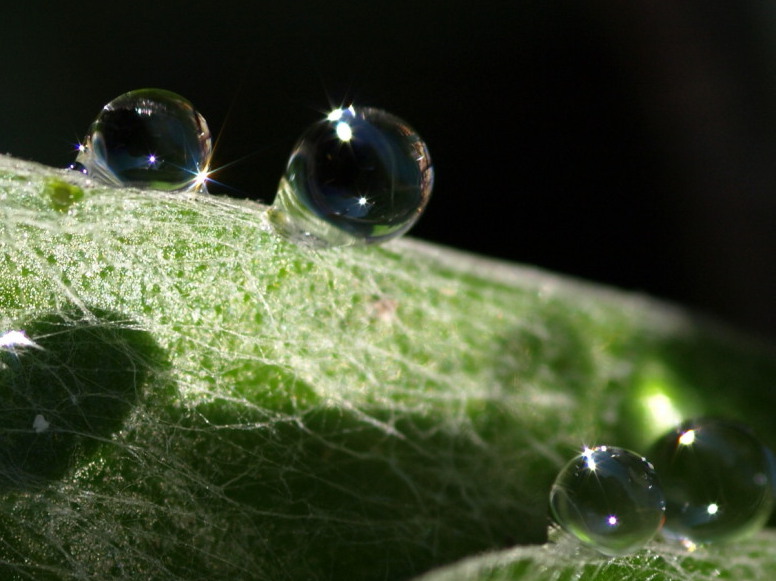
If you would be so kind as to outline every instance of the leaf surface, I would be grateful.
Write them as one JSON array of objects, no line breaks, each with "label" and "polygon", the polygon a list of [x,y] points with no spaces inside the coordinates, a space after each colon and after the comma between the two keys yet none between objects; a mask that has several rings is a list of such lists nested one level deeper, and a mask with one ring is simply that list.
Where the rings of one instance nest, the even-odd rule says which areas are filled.
[{"label": "leaf surface", "polygon": [[[0,556],[5,579],[219,579],[407,579],[486,551],[486,557],[459,565],[474,579],[584,579],[618,570],[649,580],[697,567],[711,575],[724,555],[731,555],[731,567],[749,567],[753,577],[768,578],[773,566],[767,535],[707,558],[671,553],[668,548],[611,562],[569,556],[547,541],[547,493],[558,469],[583,445],[610,444],[641,450],[679,418],[716,413],[746,421],[773,444],[776,361],[772,349],[654,300],[406,239],[380,247],[312,250],[279,239],[267,226],[265,206],[226,198],[110,188],[93,184],[79,175],[0,157],[0,435],[7,451],[0,461]],[[455,568],[434,574],[458,579]]]}]

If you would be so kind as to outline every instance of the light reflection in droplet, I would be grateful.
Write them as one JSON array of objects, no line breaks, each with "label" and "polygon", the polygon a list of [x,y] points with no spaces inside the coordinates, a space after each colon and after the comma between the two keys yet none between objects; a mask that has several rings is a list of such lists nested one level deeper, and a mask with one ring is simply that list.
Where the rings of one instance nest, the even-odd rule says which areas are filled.
[{"label": "light reflection in droplet", "polygon": [[344,142],[348,142],[352,139],[353,135],[352,129],[350,125],[345,122],[341,121],[336,124],[336,133],[339,139]]},{"label": "light reflection in droplet", "polygon": [[587,469],[591,471],[595,471],[596,467],[596,463],[594,457],[594,450],[585,446],[581,455],[585,460]]},{"label": "light reflection in droplet", "polygon": [[344,111],[340,108],[337,108],[333,110],[327,115],[327,120],[331,122],[335,122],[340,120],[342,117]]},{"label": "light reflection in droplet", "polygon": [[689,429],[684,432],[680,435],[678,439],[678,443],[683,446],[688,446],[692,445],[695,441],[695,429]]}]

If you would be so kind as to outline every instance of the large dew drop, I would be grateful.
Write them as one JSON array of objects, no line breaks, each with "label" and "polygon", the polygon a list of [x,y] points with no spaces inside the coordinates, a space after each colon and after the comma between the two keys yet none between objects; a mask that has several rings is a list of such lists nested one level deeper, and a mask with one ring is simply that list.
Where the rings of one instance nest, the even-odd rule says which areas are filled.
[{"label": "large dew drop", "polygon": [[204,119],[188,100],[172,92],[159,89],[141,89],[123,94],[107,104],[92,124],[73,166],[93,178],[111,185],[138,187],[171,191],[204,189],[212,151],[210,132]]},{"label": "large dew drop", "polygon": [[587,448],[564,467],[557,477],[551,491],[550,506],[556,521],[567,531],[584,543],[607,555],[614,556],[624,555],[639,549],[655,536],[664,521],[665,500],[658,478],[650,463],[642,457],[625,449],[608,446],[601,446],[591,449]]},{"label": "large dew drop", "polygon": [[280,183],[278,193],[270,213],[271,222],[281,234],[296,241],[317,246],[380,243],[396,237],[410,229],[420,216],[429,201],[433,184],[433,168],[427,147],[419,135],[402,120],[382,110],[351,107],[335,110],[325,119],[309,128],[298,141],[289,160],[286,172]]},{"label": "large dew drop", "polygon": [[663,484],[667,503],[664,536],[678,540],[689,547],[705,543],[737,540],[756,532],[766,523],[773,506],[773,481],[772,460],[766,447],[743,425],[715,418],[687,421],[658,440],[649,454]]}]

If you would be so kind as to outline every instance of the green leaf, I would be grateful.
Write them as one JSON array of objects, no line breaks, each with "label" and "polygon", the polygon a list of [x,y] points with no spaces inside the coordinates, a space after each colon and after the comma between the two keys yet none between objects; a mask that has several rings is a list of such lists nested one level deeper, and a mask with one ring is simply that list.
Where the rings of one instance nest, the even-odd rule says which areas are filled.
[{"label": "green leaf", "polygon": [[0,577],[11,579],[407,579],[486,551],[481,561],[461,565],[473,578],[572,579],[633,574],[633,579],[687,578],[695,567],[710,577],[726,557],[730,576],[744,566],[752,578],[770,578],[774,561],[770,534],[716,552],[685,555],[661,544],[633,557],[603,561],[595,555],[572,556],[547,541],[547,494],[557,470],[583,444],[614,444],[643,451],[651,440],[681,417],[716,413],[746,421],[769,443],[776,441],[773,419],[776,364],[773,350],[662,303],[523,267],[501,263],[406,239],[381,247],[312,250],[283,241],[269,229],[264,205],[210,196],[118,189],[96,185],[79,175],[0,157],[0,361]]},{"label": "green leaf", "polygon": [[676,547],[653,543],[648,548],[630,556],[609,559],[578,547],[567,538],[541,546],[521,547],[477,556],[419,577],[416,581],[573,581],[675,581],[686,580],[699,581],[725,579],[743,580],[772,579],[776,576],[776,532],[769,530],[744,543],[702,548],[695,552],[688,552]]}]

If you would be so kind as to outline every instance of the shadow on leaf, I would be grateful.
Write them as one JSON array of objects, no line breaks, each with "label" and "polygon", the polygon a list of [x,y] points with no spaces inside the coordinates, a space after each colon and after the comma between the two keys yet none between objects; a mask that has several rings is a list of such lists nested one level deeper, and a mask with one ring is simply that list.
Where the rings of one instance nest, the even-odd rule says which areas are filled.
[{"label": "shadow on leaf", "polygon": [[0,489],[30,489],[62,477],[72,468],[91,456],[99,444],[121,428],[125,418],[142,394],[142,390],[150,377],[166,367],[161,350],[147,332],[139,330],[126,318],[108,311],[92,310],[88,317],[72,308],[60,314],[52,314],[30,320],[0,335]]}]

